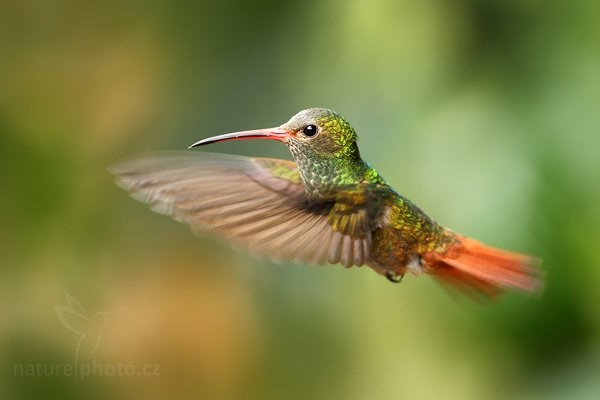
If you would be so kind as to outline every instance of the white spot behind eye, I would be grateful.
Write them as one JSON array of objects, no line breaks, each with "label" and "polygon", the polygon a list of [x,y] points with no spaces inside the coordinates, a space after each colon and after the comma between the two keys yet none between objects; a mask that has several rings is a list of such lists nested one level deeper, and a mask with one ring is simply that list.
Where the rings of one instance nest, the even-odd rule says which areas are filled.
[{"label": "white spot behind eye", "polygon": [[417,276],[422,274],[423,270],[423,268],[421,265],[420,261],[420,257],[416,256],[412,256],[406,266],[409,271],[413,274]]}]

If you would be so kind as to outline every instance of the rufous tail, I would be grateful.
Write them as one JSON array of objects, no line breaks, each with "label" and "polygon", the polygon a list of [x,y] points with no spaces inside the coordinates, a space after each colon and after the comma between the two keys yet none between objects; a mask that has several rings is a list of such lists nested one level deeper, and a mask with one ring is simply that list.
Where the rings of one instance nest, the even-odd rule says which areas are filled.
[{"label": "rufous tail", "polygon": [[519,291],[529,294],[540,294],[544,286],[544,276],[539,267],[541,260],[522,254],[510,252],[484,245],[477,241],[451,232],[456,242],[446,251],[441,253],[433,251],[422,256],[427,266],[427,270],[443,283],[455,288],[476,299],[494,298],[506,289]]}]

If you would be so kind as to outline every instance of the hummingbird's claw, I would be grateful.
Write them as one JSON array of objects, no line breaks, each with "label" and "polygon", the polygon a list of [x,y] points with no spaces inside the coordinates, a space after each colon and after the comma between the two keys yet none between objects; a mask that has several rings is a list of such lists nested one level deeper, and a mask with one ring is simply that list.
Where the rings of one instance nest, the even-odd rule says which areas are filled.
[{"label": "hummingbird's claw", "polygon": [[395,272],[390,270],[388,270],[385,275],[388,280],[393,283],[399,283],[402,281],[404,274]]}]

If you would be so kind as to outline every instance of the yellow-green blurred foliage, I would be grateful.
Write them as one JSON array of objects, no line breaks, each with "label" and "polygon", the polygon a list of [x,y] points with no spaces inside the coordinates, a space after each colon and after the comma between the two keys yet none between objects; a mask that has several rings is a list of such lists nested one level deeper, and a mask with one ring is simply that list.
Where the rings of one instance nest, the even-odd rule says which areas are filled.
[{"label": "yellow-green blurred foliage", "polygon": [[[396,399],[591,399],[600,397],[600,2],[590,1],[498,0],[254,1],[64,1],[6,0],[0,3],[0,170],[3,178],[0,204],[0,398],[173,399]],[[113,185],[105,167],[123,156],[143,151],[183,149],[197,139],[223,132],[277,125],[300,109],[314,106],[331,107],[346,116],[359,132],[362,154],[397,188],[443,224],[487,243],[542,256],[549,281],[541,300],[510,294],[487,306],[456,303],[430,279],[408,277],[396,286],[369,270],[272,264],[234,251],[208,237],[196,238],[182,225],[149,211]],[[73,362],[79,337],[60,323],[53,306],[66,304],[65,292],[77,299],[89,314],[124,309],[108,317],[93,359],[102,364],[160,364],[160,377],[91,377],[76,382],[72,376],[15,376],[15,365],[39,362],[45,365]],[[223,143],[206,150],[261,156],[290,157],[278,143]]]}]

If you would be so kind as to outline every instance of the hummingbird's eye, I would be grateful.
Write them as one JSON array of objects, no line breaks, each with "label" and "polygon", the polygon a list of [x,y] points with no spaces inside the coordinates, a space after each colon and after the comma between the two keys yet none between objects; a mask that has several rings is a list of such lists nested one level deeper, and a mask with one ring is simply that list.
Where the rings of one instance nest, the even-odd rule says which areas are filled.
[{"label": "hummingbird's eye", "polygon": [[310,137],[311,137],[317,134],[318,130],[317,126],[310,124],[312,125],[307,125],[302,131],[305,136]]}]

